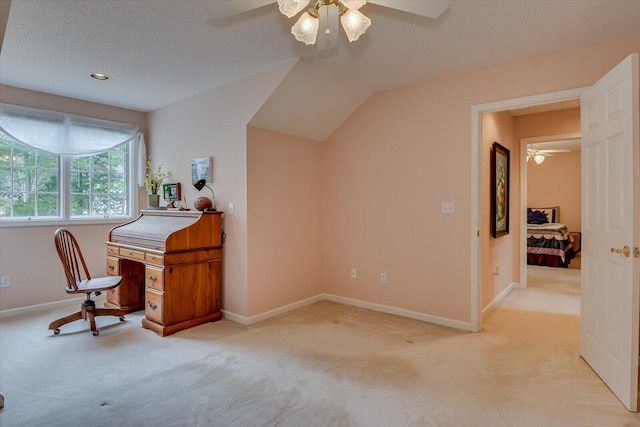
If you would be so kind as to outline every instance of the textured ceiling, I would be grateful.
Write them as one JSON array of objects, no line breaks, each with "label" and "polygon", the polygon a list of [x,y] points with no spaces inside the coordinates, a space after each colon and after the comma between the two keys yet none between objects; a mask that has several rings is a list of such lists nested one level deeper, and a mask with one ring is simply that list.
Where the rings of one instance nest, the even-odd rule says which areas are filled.
[{"label": "textured ceiling", "polygon": [[[418,81],[640,32],[640,0],[534,0],[452,0],[447,10],[435,20],[369,4],[360,9],[374,21],[367,33],[356,42],[350,44],[342,33],[338,49],[322,52],[298,42],[288,33],[293,21],[284,17],[271,5],[215,23],[208,11],[222,0],[13,0],[0,57],[0,83],[13,86],[142,111],[150,111],[289,61],[300,58],[280,87],[255,118],[254,124],[303,136],[323,139],[366,98],[375,92]],[[328,116],[323,127],[317,125],[323,120],[303,120],[303,100],[312,105],[310,113]],[[87,74],[97,71],[111,75],[109,82],[91,80]],[[277,111],[287,105],[291,111]]]}]

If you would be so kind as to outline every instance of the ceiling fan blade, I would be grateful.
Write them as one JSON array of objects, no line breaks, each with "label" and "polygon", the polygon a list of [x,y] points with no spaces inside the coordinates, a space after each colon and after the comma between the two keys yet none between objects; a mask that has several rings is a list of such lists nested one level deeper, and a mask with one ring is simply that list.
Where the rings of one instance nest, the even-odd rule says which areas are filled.
[{"label": "ceiling fan blade", "polygon": [[438,18],[448,6],[450,2],[449,0],[368,0],[368,3],[374,4],[407,12],[427,17],[433,19]]},{"label": "ceiling fan blade", "polygon": [[276,0],[235,0],[215,6],[206,12],[211,15],[214,20],[220,20],[252,10],[266,6],[270,4],[276,3]]}]

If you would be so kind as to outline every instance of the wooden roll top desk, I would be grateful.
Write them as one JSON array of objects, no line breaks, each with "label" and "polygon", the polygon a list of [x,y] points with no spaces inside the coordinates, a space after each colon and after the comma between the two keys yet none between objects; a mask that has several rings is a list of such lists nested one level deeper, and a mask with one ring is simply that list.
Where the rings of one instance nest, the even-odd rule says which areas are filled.
[{"label": "wooden roll top desk", "polygon": [[139,217],[128,223],[114,227],[110,232],[107,243],[107,274],[123,276],[123,280],[120,286],[108,292],[105,307],[119,308],[127,312],[145,309],[145,317],[142,321],[142,326],[165,336],[183,329],[221,318],[220,306],[222,247],[222,212],[144,210]]}]

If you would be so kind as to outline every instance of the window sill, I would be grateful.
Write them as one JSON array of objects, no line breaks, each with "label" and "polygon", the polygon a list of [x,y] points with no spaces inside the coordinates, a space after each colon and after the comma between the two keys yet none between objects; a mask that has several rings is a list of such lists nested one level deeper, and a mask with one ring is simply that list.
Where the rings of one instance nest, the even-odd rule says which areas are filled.
[{"label": "window sill", "polygon": [[0,228],[19,227],[50,226],[64,226],[91,225],[114,224],[120,224],[134,219],[134,216],[117,216],[119,217],[99,218],[100,217],[65,219],[53,219],[55,218],[23,220],[25,219],[15,220],[6,220],[0,219]]}]

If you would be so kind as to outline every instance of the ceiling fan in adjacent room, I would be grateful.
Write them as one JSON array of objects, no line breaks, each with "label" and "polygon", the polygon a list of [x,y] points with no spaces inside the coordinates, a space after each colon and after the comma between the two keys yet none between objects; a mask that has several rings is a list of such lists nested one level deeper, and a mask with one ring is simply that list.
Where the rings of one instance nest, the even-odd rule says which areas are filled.
[{"label": "ceiling fan in adjacent room", "polygon": [[297,40],[307,44],[317,44],[318,50],[327,50],[337,46],[338,42],[338,22],[340,22],[350,42],[356,41],[371,26],[371,20],[358,10],[367,3],[394,9],[434,19],[439,17],[448,6],[450,0],[323,0],[233,0],[219,5],[208,11],[214,20],[220,20],[278,2],[280,13],[290,18],[300,14],[296,23],[292,26],[291,31]]},{"label": "ceiling fan in adjacent room", "polygon": [[547,157],[553,156],[554,153],[567,153],[573,151],[569,149],[540,149],[530,144],[527,148],[527,163],[531,159],[535,161],[537,164],[541,164],[545,159]]}]

